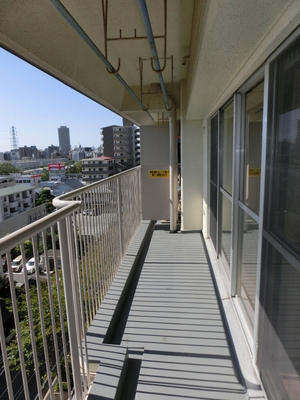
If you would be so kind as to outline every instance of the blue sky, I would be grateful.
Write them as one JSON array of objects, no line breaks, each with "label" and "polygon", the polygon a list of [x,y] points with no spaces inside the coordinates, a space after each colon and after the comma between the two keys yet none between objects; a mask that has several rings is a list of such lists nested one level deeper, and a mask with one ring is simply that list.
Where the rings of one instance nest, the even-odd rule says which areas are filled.
[{"label": "blue sky", "polygon": [[101,106],[8,52],[0,48],[0,152],[10,150],[10,129],[13,125],[17,131],[19,146],[26,146],[36,145],[38,149],[43,149],[49,145],[58,145],[58,134],[57,127],[62,126],[68,126],[70,130],[70,137],[72,149],[77,145],[98,147],[100,143],[100,128],[111,125],[122,125],[121,117]]}]

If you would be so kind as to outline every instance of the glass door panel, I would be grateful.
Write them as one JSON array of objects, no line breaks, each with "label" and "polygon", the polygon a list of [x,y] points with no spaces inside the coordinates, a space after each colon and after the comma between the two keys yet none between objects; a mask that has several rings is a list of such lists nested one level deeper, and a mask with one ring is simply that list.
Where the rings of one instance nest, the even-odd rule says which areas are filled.
[{"label": "glass door panel", "polygon": [[220,222],[219,220],[220,228],[220,235],[219,239],[220,243],[220,250],[221,258],[225,267],[226,272],[229,274],[231,262],[232,236],[232,186],[233,164],[233,101],[228,106],[221,111],[220,149]]},{"label": "glass door panel", "polygon": [[263,235],[261,268],[260,307],[258,362],[264,386],[270,398],[280,398],[288,400],[299,399],[300,387],[300,199],[300,51],[300,37],[298,36],[270,65],[269,97],[265,191]]},{"label": "glass door panel", "polygon": [[244,192],[241,199],[245,205],[255,212],[259,216],[260,184],[261,164],[262,125],[263,107],[263,102],[264,82],[262,82],[252,90],[246,94],[246,127],[244,149],[245,154],[244,163],[244,180],[243,182]]},{"label": "glass door panel", "polygon": [[232,235],[232,200],[229,200],[227,196],[221,193],[222,205],[222,226],[221,249],[221,256],[227,272],[229,272],[231,261],[231,257]]},{"label": "glass door panel", "polygon": [[255,299],[256,289],[258,240],[260,189],[261,163],[263,107],[264,82],[261,82],[251,90],[245,94],[246,113],[245,114],[245,131],[242,152],[244,155],[242,162],[243,167],[239,206],[239,259],[238,272],[239,275],[237,293],[241,300],[252,331],[254,327]]},{"label": "glass door panel", "polygon": [[216,114],[211,121],[211,138],[210,171],[210,237],[217,253],[218,251],[217,244],[218,244],[217,240],[218,232],[217,226],[218,216],[218,184],[219,176],[218,172],[219,166],[219,159],[218,155],[219,147],[219,114]]},{"label": "glass door panel", "polygon": [[254,315],[255,305],[256,285],[257,263],[258,237],[258,224],[249,214],[242,210],[241,209],[242,226],[243,224],[242,243],[241,268],[241,281],[240,296],[243,302],[243,304],[247,313],[248,318],[253,330],[254,324]]}]

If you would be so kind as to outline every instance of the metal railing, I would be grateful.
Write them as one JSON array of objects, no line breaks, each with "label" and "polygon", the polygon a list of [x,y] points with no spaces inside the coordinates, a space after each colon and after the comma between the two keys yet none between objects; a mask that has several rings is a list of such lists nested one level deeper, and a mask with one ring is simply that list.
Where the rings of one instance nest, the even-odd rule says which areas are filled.
[{"label": "metal railing", "polygon": [[[90,385],[90,378],[86,344],[86,333],[104,297],[141,222],[140,181],[140,167],[130,170],[61,196],[53,201],[57,211],[5,237],[0,240],[0,256],[6,256],[8,280],[0,290],[3,314],[12,316],[4,321],[0,311],[0,329],[1,351],[0,380],[6,379],[6,391],[0,397],[4,399],[17,399],[19,387],[16,382],[21,382],[23,398],[54,399],[55,386],[58,386],[61,400],[65,381],[69,398],[75,394],[75,398],[81,399],[85,396]],[[13,258],[21,254],[23,269],[21,273],[14,273],[12,267]],[[6,322],[13,318],[13,327]],[[33,266],[25,263],[29,257]],[[33,278],[28,277],[34,268]]]}]

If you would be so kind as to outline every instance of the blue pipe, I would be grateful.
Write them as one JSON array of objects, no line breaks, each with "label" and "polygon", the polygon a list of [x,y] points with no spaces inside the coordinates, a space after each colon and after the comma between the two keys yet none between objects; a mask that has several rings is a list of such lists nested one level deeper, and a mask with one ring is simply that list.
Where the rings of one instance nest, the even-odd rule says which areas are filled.
[{"label": "blue pipe", "polygon": [[[84,31],[68,11],[61,3],[59,0],[49,0],[52,4],[59,12],[91,49],[105,65],[110,72],[115,72],[115,70],[111,63],[108,61],[104,55]],[[118,73],[113,73],[116,78],[126,89],[139,105],[141,106],[142,110],[146,112],[153,121],[154,119],[140,100],[132,90]]]},{"label": "blue pipe", "polygon": [[[140,12],[144,25],[148,39],[149,44],[151,49],[152,55],[154,59],[155,67],[157,71],[160,71],[160,64],[156,47],[153,34],[149,16],[147,8],[146,1],[144,0],[137,0]],[[168,111],[169,115],[169,117],[171,117],[170,108],[168,99],[164,83],[162,74],[161,72],[157,72],[158,74],[159,80],[162,90],[166,107]]]}]

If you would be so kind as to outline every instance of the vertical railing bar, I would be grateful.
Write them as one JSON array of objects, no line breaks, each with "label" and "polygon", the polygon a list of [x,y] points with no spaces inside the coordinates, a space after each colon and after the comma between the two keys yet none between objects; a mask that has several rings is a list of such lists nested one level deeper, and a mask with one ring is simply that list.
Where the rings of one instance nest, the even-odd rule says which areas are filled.
[{"label": "vertical railing bar", "polygon": [[[51,400],[54,400],[54,391],[52,379],[51,374],[51,368],[49,360],[49,355],[47,341],[47,337],[45,327],[45,323],[43,305],[43,301],[41,287],[40,283],[39,274],[37,274],[38,279],[36,279],[38,291],[38,295],[40,308],[40,320],[42,328],[42,333],[43,339],[44,351],[46,364],[47,380],[48,378],[50,396]],[[48,262],[47,249],[46,234],[44,230],[42,232],[42,238],[45,260],[46,268],[46,272],[49,276],[49,267]],[[35,254],[35,260],[37,255],[37,248]],[[48,292],[52,288],[48,286]],[[50,310],[54,304],[50,304]],[[47,276],[47,282],[49,277]]]},{"label": "vertical railing bar", "polygon": [[[59,315],[61,327],[62,335],[63,348],[65,368],[66,369],[66,373],[68,392],[68,396],[70,399],[71,393],[71,386],[69,370],[68,359],[67,357],[68,353],[67,345],[66,340],[66,336],[64,324],[64,320],[62,304],[61,291],[60,293],[61,288],[59,274],[58,267],[55,244],[54,233],[54,228],[55,227],[51,226],[52,243],[54,262],[54,268],[57,287],[57,292],[59,308]],[[62,377],[59,376],[59,385],[62,390]],[[61,397],[63,396],[61,389],[60,391]]]},{"label": "vertical railing bar", "polygon": [[93,264],[93,256],[92,241],[93,239],[92,234],[92,230],[90,217],[91,205],[91,191],[89,191],[88,204],[88,215],[86,215],[86,219],[88,226],[89,246],[90,251],[89,264],[90,272],[91,276],[92,294],[92,304],[93,314],[92,313],[93,319],[96,313],[95,302],[95,290],[96,292],[95,285],[95,278]]},{"label": "vertical railing bar", "polygon": [[[26,370],[24,358],[23,347],[22,343],[20,326],[17,302],[16,298],[15,287],[13,278],[13,274],[11,266],[11,256],[9,251],[7,254],[7,261],[9,278],[11,297],[13,309],[13,313],[15,325],[19,354],[22,379],[24,387],[25,399],[31,400],[30,399],[28,385]],[[24,264],[24,260],[22,258],[23,268],[26,268]]]},{"label": "vertical railing bar", "polygon": [[66,218],[58,221],[58,227],[60,242],[62,264],[63,278],[66,307],[69,339],[70,343],[71,358],[73,378],[75,386],[75,394],[77,400],[82,400],[82,390],[79,357],[77,338],[77,331],[74,332],[74,327],[76,327],[75,313],[74,306],[73,288],[70,286],[70,282],[72,282],[68,245],[67,228]]},{"label": "vertical railing bar", "polygon": [[98,283],[98,294],[99,292],[98,301],[98,308],[100,307],[102,300],[101,286],[102,282],[101,275],[101,270],[102,262],[101,264],[100,244],[100,220],[99,199],[99,193],[98,189],[100,187],[95,188],[95,195],[97,207],[96,218],[97,221],[96,226],[96,235],[97,251],[98,267],[97,271]]},{"label": "vertical railing bar", "polygon": [[108,201],[108,223],[109,241],[108,239],[109,244],[110,272],[110,284],[111,286],[114,267],[114,262],[113,241],[111,221],[110,203],[111,199],[111,182],[109,182]]},{"label": "vertical railing bar", "polygon": [[[88,285],[87,284],[88,290],[88,300],[90,315],[90,323],[92,322],[93,318],[92,302],[91,287],[91,281],[89,265],[89,253],[88,234],[88,230],[86,218],[84,216],[82,211],[81,215],[83,223],[84,228],[84,232],[85,252],[85,263],[87,275]],[[87,211],[87,193],[85,193],[83,197],[83,200],[85,212]]]},{"label": "vertical railing bar", "polygon": [[116,214],[116,222],[114,217],[114,223],[115,235],[116,236],[115,241],[118,242],[119,252],[118,256],[118,260],[119,264],[121,264],[123,259],[124,254],[123,251],[124,247],[123,238],[123,232],[121,222],[122,206],[121,208],[122,196],[121,185],[121,181],[120,177],[118,177],[116,183],[116,189],[114,192],[114,202],[115,206],[113,211],[113,215],[115,216]]},{"label": "vertical railing bar", "polygon": [[[71,282],[73,297],[73,302],[75,314],[75,323],[76,321],[75,328],[77,336],[77,341],[80,350],[81,338],[81,327],[80,308],[79,304],[80,300],[80,294],[76,275],[75,271],[76,271],[75,255],[74,246],[74,242],[72,226],[72,217],[67,215],[66,220],[67,232],[68,244],[69,256],[71,276]],[[79,293],[79,298],[78,296]]]},{"label": "vertical railing bar", "polygon": [[[35,371],[36,381],[38,392],[39,397],[42,398],[42,393],[41,382],[40,371],[37,353],[36,343],[35,336],[33,319],[31,303],[30,292],[29,287],[27,269],[25,265],[23,268],[24,282],[26,297],[28,312],[29,323],[31,340],[32,344],[33,356]],[[26,259],[24,244],[23,242],[21,245],[21,252],[22,260]],[[35,265],[39,266],[37,260],[35,259]],[[32,243],[35,243],[34,238],[32,238]],[[38,269],[37,267],[36,274],[39,273]]]},{"label": "vertical railing bar", "polygon": [[97,288],[96,293],[96,313],[100,306],[99,299],[99,293],[100,289],[98,272],[99,270],[98,246],[96,245],[97,241],[97,227],[96,198],[96,192],[94,187],[93,189],[93,207],[94,205],[93,212],[93,235],[94,251],[95,263],[94,267],[96,284]]},{"label": "vertical railing bar", "polygon": [[107,267],[106,263],[105,244],[105,214],[103,206],[103,186],[102,184],[99,188],[100,199],[101,217],[101,244],[102,264],[102,298],[106,297],[105,296],[106,290],[106,285]]},{"label": "vertical railing bar", "polygon": [[[86,337],[86,329],[85,325],[83,299],[81,280],[79,255],[78,243],[77,239],[73,242],[75,242],[75,246],[76,264],[78,284],[80,302],[79,303],[81,310],[82,337],[84,342],[85,350],[86,361],[84,361],[83,353],[82,348],[82,341],[80,341],[81,355],[82,364],[83,372],[83,376],[87,378],[87,383],[89,387],[90,383],[90,375],[89,370],[88,357]],[[75,212],[72,216],[74,222],[73,225],[73,234],[76,239],[76,225],[75,220],[76,216]],[[84,385],[84,390],[86,396],[86,385]],[[85,375],[85,371],[86,369],[86,373]],[[84,379],[85,383],[86,379]]]},{"label": "vertical railing bar", "polygon": [[88,306],[88,300],[86,292],[87,292],[86,282],[86,278],[85,273],[86,273],[84,260],[83,251],[82,241],[83,239],[81,231],[82,227],[82,223],[79,210],[77,210],[75,218],[75,224],[77,231],[76,230],[77,233],[76,240],[79,241],[80,259],[82,275],[83,295],[84,299],[85,315],[85,321],[86,327],[89,327],[91,322],[89,319]]},{"label": "vertical railing bar", "polygon": [[76,216],[76,222],[77,220],[76,226],[78,226],[78,235],[79,237],[75,239],[79,241],[80,245],[81,265],[82,274],[84,298],[85,311],[86,327],[89,327],[91,322],[89,319],[88,306],[87,290],[86,283],[86,277],[85,275],[86,271],[85,266],[83,253],[82,238],[81,230],[82,228],[82,223],[79,211],[78,209]]},{"label": "vertical railing bar", "polygon": [[103,202],[103,213],[104,221],[103,225],[104,229],[104,238],[103,242],[105,259],[105,267],[106,271],[105,282],[106,282],[105,287],[105,293],[107,293],[109,286],[109,271],[108,252],[108,248],[107,243],[108,233],[107,218],[106,205],[106,201],[107,183],[106,183],[102,186]]},{"label": "vertical railing bar", "polygon": [[[60,365],[60,356],[58,347],[58,343],[56,326],[56,322],[54,308],[54,304],[52,292],[51,280],[49,262],[47,251],[47,244],[48,243],[44,242],[44,236],[43,238],[44,250],[46,269],[48,291],[50,310],[51,319],[52,323],[52,328],[54,344],[55,355],[57,374],[59,378],[59,387],[61,396],[63,395],[62,384],[62,379]],[[55,253],[55,243],[54,232],[52,225],[50,229],[51,234],[53,253]],[[46,248],[45,246],[46,243]]]},{"label": "vertical railing bar", "polygon": [[[9,396],[9,400],[14,400],[14,396],[10,371],[9,367],[7,351],[6,346],[6,340],[4,331],[3,326],[2,312],[0,310],[0,342],[4,366],[5,375],[6,379],[8,396]],[[6,392],[2,392],[3,395]]]}]

